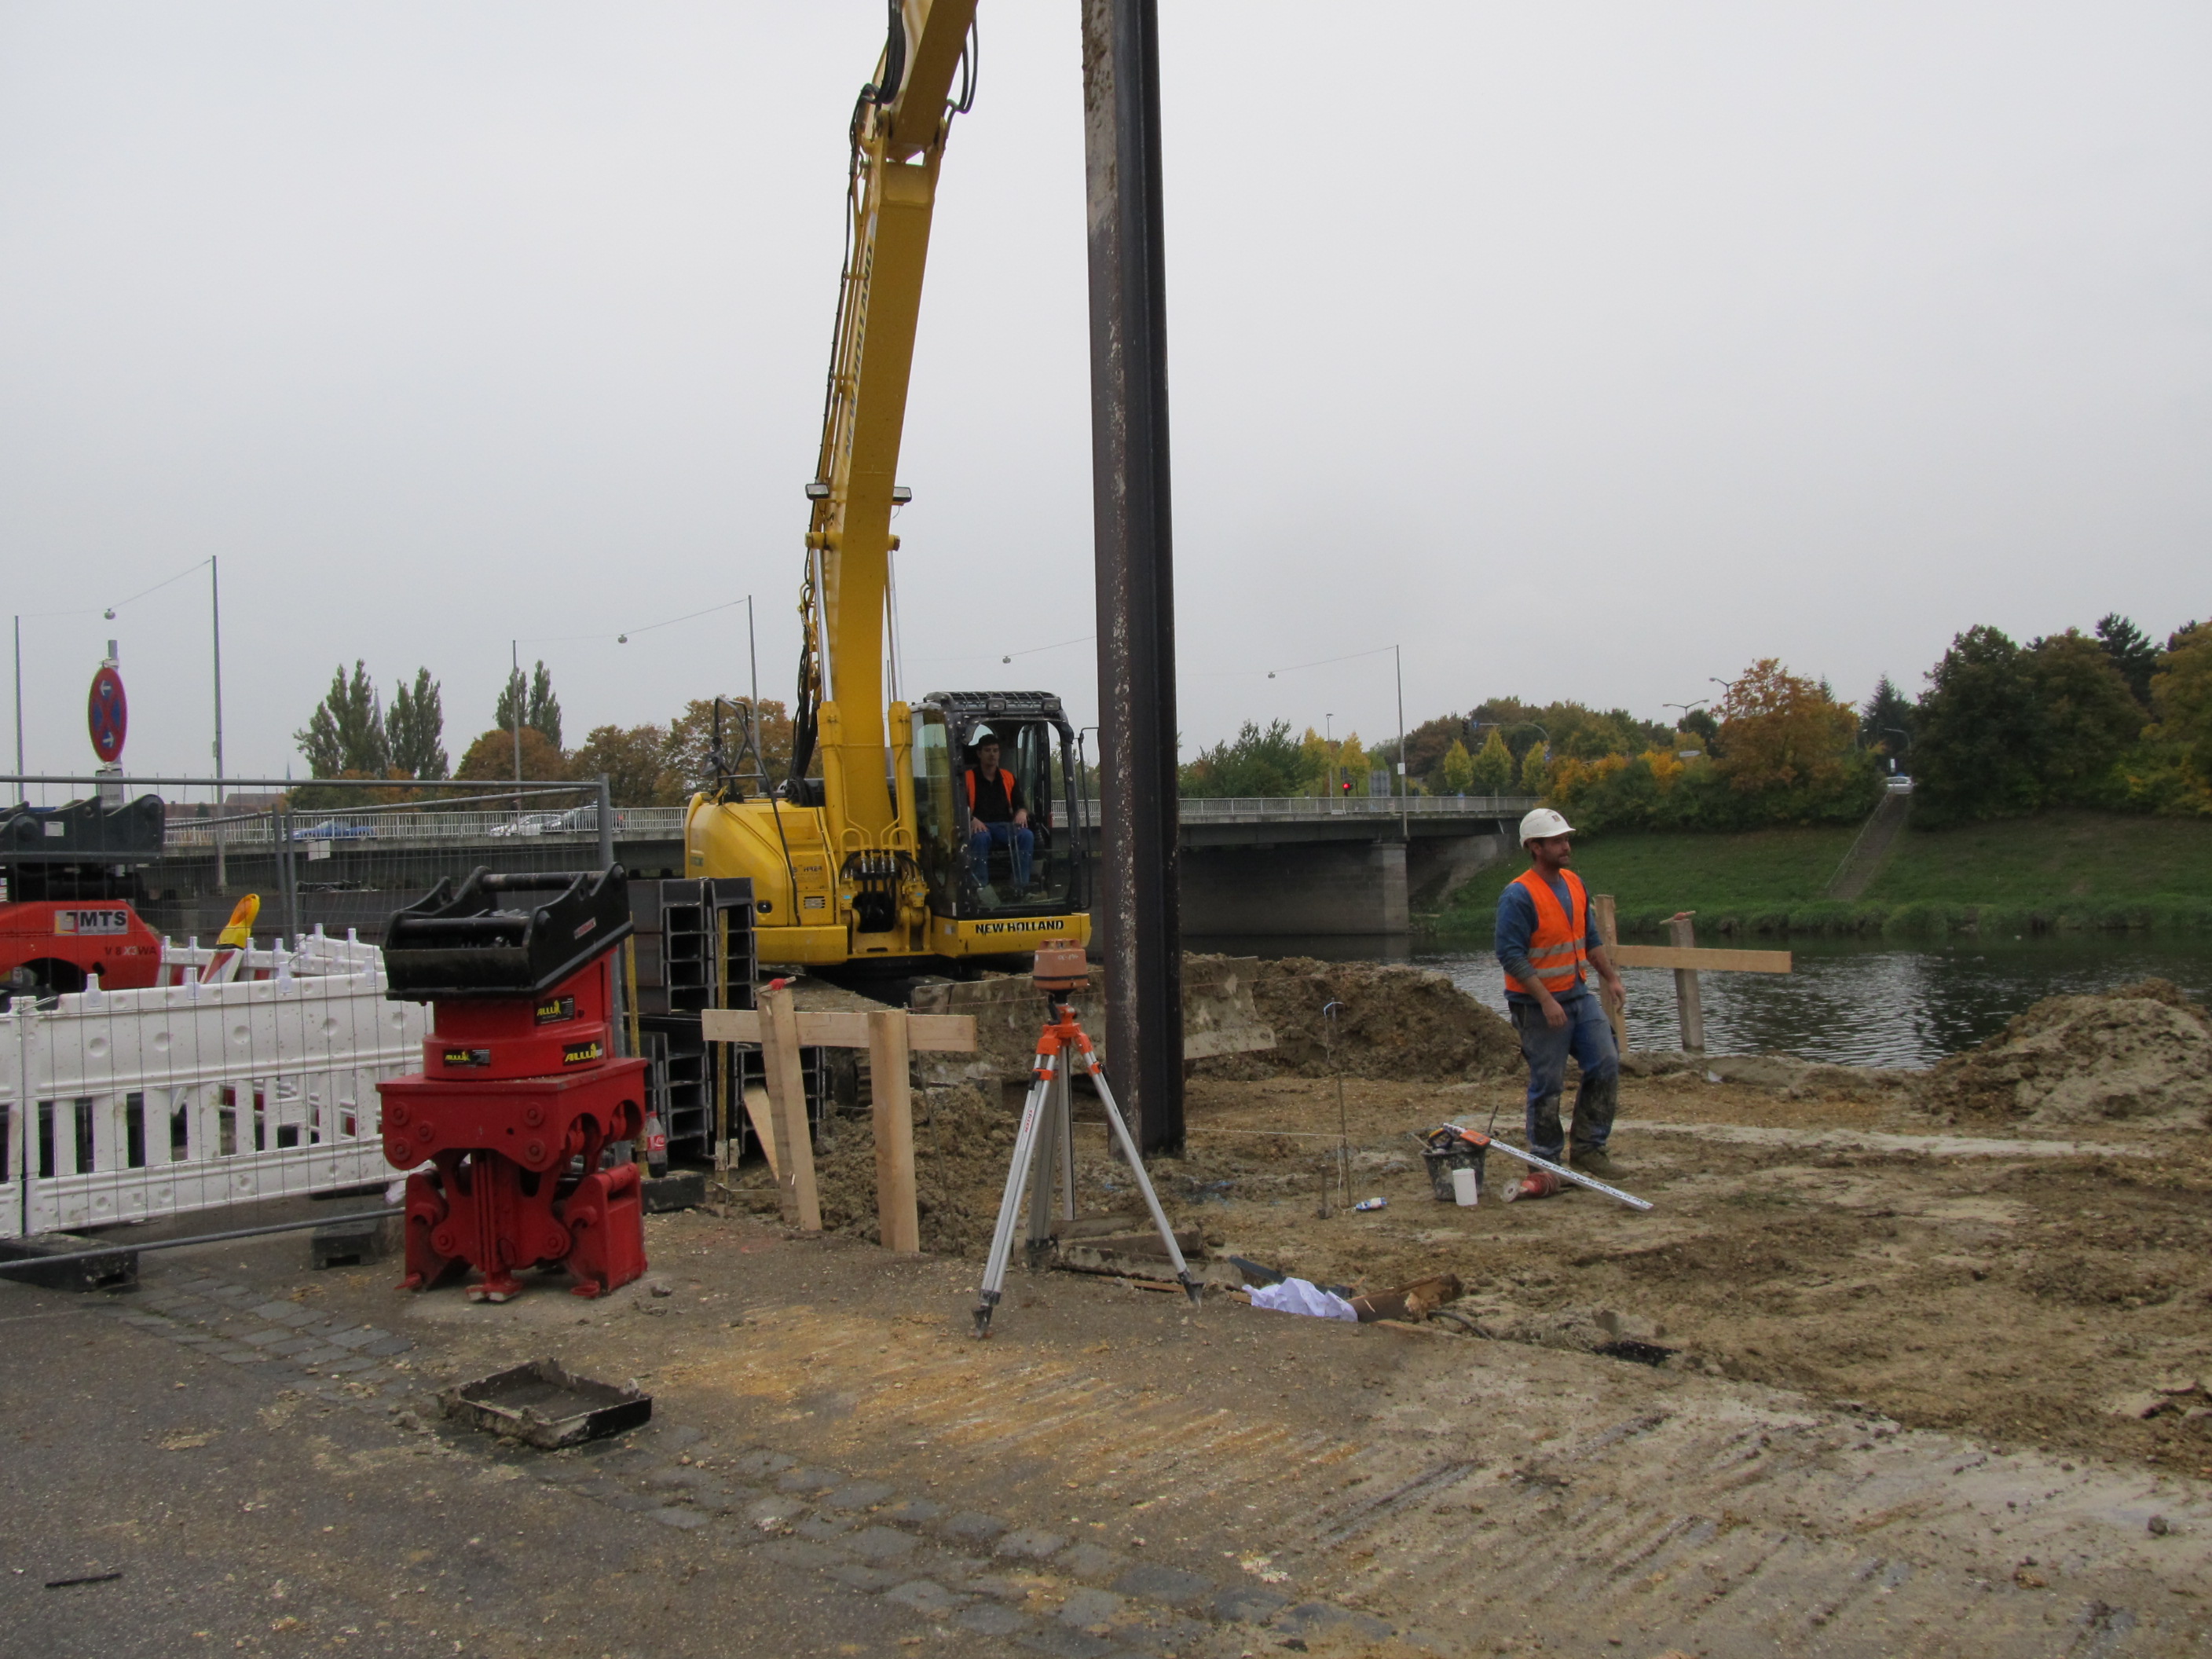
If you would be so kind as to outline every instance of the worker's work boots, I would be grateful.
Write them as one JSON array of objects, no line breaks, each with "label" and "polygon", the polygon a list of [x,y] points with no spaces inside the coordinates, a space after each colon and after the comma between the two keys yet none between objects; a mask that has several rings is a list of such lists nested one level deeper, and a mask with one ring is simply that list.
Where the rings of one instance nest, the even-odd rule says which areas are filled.
[{"label": "worker's work boots", "polygon": [[1601,1179],[1609,1179],[1622,1173],[1606,1149],[1577,1145],[1572,1149],[1571,1166],[1581,1174]]},{"label": "worker's work boots", "polygon": [[1610,1133],[1617,1109],[1620,1075],[1615,1072],[1595,1078],[1584,1074],[1576,1098],[1573,1131],[1572,1166],[1584,1174],[1598,1176],[1617,1172],[1603,1145]]}]

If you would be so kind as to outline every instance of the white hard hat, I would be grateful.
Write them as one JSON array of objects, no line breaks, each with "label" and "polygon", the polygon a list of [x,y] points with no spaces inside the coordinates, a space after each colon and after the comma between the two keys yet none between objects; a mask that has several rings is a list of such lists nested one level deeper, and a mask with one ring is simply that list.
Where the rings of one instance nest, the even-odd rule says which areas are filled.
[{"label": "white hard hat", "polygon": [[1519,841],[1524,845],[1533,840],[1572,834],[1572,828],[1560,813],[1552,809],[1539,807],[1528,813],[1519,823]]}]

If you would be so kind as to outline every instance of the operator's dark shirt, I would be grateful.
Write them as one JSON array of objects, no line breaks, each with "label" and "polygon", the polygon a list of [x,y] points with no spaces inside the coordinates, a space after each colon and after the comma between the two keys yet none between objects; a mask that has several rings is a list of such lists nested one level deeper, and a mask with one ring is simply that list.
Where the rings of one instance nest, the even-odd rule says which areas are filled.
[{"label": "operator's dark shirt", "polygon": [[985,823],[1012,822],[1015,810],[1026,810],[1027,804],[1018,781],[1012,787],[1011,798],[1002,774],[1004,769],[987,774],[979,767],[968,770],[975,788],[972,817]]}]

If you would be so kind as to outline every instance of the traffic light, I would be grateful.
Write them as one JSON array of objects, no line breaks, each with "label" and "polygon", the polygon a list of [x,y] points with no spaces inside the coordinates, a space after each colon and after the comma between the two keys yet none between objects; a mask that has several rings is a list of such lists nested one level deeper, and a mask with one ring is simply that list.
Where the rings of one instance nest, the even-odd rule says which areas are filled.
[{"label": "traffic light", "polygon": [[1340,787],[1341,794],[1348,796],[1352,793],[1352,779],[1347,775],[1341,779]]}]

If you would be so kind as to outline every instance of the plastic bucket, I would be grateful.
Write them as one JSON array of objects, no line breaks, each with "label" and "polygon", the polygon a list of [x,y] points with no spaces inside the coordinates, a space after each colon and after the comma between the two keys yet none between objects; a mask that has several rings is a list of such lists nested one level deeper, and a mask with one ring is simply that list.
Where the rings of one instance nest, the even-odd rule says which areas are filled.
[{"label": "plastic bucket", "polygon": [[1486,1152],[1461,1140],[1442,1149],[1425,1149],[1424,1159],[1436,1202],[1457,1203],[1454,1178],[1455,1170],[1474,1170],[1480,1186]]}]

